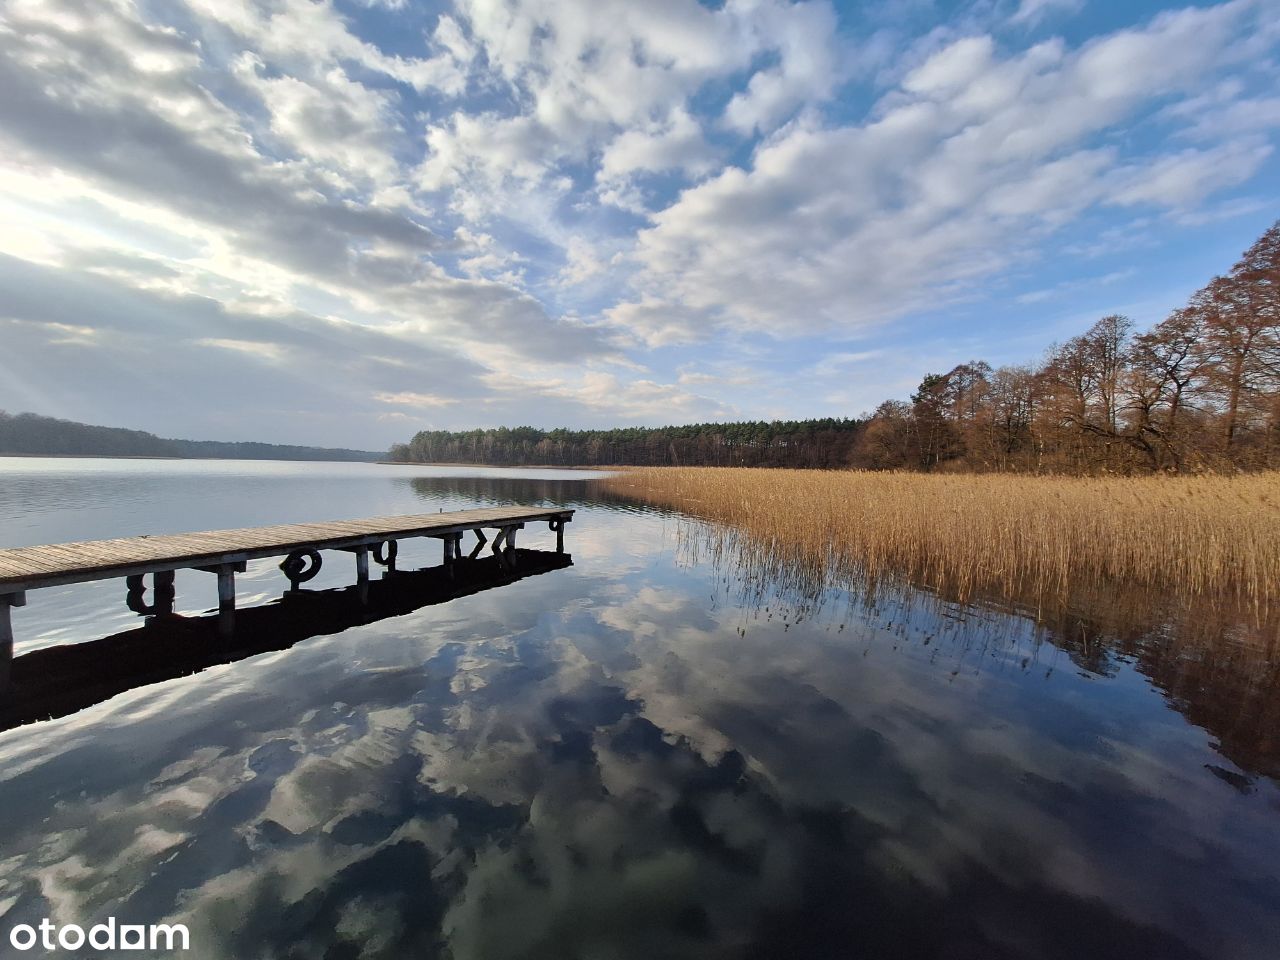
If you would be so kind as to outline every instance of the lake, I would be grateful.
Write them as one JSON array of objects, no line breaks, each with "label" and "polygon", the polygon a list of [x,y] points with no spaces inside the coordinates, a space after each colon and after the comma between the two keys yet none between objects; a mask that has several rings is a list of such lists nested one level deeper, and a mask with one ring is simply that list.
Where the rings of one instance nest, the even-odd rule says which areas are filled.
[{"label": "lake", "polygon": [[[1280,671],[1274,647],[1236,628],[1172,631],[1163,623],[1110,634],[1083,621],[1049,631],[1014,613],[895,592],[872,602],[828,589],[802,597],[722,550],[703,524],[596,492],[584,472],[361,464],[0,458],[0,546],[516,504],[576,508],[565,538],[573,564],[170,679],[135,687],[73,714],[0,732],[0,957],[15,924],[186,923],[196,958],[1118,957],[1274,958],[1280,937]],[[14,615],[18,657],[139,628],[119,580],[32,591]],[[269,559],[237,578],[240,611],[279,599],[288,582]],[[216,604],[212,576],[179,572],[176,610],[200,616]],[[343,600],[355,573],[347,554],[331,554],[311,588]],[[402,542],[401,569],[440,563],[439,541]],[[555,534],[529,526],[520,546],[550,551]]]}]

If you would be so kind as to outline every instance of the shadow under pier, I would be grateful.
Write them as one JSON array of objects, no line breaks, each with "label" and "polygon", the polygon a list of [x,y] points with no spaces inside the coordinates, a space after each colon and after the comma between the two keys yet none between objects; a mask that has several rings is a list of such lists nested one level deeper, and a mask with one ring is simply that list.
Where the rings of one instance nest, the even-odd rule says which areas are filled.
[{"label": "shadow under pier", "polygon": [[91,641],[37,650],[12,659],[9,690],[0,694],[0,730],[71,714],[137,687],[193,674],[215,665],[236,662],[264,652],[284,650],[310,637],[328,635],[571,566],[572,555],[550,551],[517,549],[514,557],[490,556],[456,560],[453,564],[414,571],[395,571],[360,585],[328,590],[291,590],[272,603],[238,610],[235,633],[228,637],[220,634],[218,612],[196,617],[166,615],[154,617],[144,626]]}]

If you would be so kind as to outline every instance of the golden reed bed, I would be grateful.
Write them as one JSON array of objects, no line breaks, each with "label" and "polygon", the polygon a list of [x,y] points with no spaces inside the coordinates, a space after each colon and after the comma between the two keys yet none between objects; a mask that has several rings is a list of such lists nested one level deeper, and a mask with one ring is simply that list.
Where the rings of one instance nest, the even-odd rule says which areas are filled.
[{"label": "golden reed bed", "polygon": [[744,548],[758,552],[770,565],[819,567],[867,579],[898,577],[956,599],[980,597],[1058,607],[1101,586],[1114,595],[1127,591],[1199,604],[1217,599],[1259,612],[1280,594],[1280,473],[1196,477],[1080,478],[1015,475],[941,475],[744,468],[647,468],[629,470],[600,482],[612,492],[729,526]]}]

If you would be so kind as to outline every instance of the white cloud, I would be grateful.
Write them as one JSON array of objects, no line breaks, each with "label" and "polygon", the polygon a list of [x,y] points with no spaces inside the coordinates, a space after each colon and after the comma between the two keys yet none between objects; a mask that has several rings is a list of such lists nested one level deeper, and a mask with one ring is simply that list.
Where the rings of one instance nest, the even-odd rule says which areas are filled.
[{"label": "white cloud", "polygon": [[375,187],[388,187],[400,179],[400,167],[393,152],[401,133],[396,116],[396,96],[392,92],[375,90],[353,81],[339,66],[306,81],[289,75],[265,76],[263,59],[253,54],[244,54],[235,64],[235,74],[260,97],[270,114],[270,131],[293,152],[343,176],[341,186],[368,180]]},{"label": "white cloud", "polygon": [[455,113],[447,123],[430,127],[426,132],[428,154],[419,170],[419,184],[424,190],[435,191],[451,188],[462,190],[497,189],[509,181],[535,184],[551,171],[554,163],[563,157],[566,146],[557,142],[550,131],[529,117],[503,117],[493,113],[474,115]]},{"label": "white cloud", "polygon": [[1280,127],[1280,97],[1272,96],[1243,97],[1229,95],[1221,99],[1196,105],[1201,109],[1186,112],[1194,116],[1194,124],[1185,132],[1189,136],[1201,140],[1211,141],[1244,134],[1265,132]]},{"label": "white cloud", "polygon": [[859,126],[827,127],[812,121],[796,122],[757,148],[748,169],[731,168],[685,191],[638,235],[636,301],[609,314],[658,344],[707,336],[717,327],[781,334],[834,329],[848,331],[970,294],[977,280],[1033,253],[1035,242],[1097,204],[1149,204],[1180,208],[1250,177],[1268,153],[1267,144],[1243,139],[1213,149],[1128,157],[1114,145],[1092,145],[1094,139],[1144,106],[1201,87],[1206,74],[1245,55],[1240,38],[1259,21],[1255,6],[1237,3],[1160,15],[1148,25],[1095,40],[1071,53],[1057,40],[1001,57],[989,37],[966,37],[936,52],[884,98],[872,121]]},{"label": "white cloud", "polygon": [[598,180],[609,180],[639,171],[684,170],[696,175],[706,172],[712,167],[717,152],[705,140],[698,122],[683,108],[677,108],[661,122],[630,129],[618,135],[605,147],[599,163]]},{"label": "white cloud", "polygon": [[234,351],[250,357],[272,363],[277,363],[285,359],[286,353],[285,349],[279,344],[269,342],[205,337],[195,341],[196,345]]},{"label": "white cloud", "polygon": [[902,84],[903,88],[908,92],[925,96],[936,95],[951,95],[978,79],[991,69],[994,51],[994,41],[989,35],[965,38],[954,42],[932,56],[923,64],[907,75]]},{"label": "white cloud", "polygon": [[419,408],[432,408],[452,405],[458,403],[458,399],[434,394],[406,391],[396,393],[380,391],[373,394],[373,399],[380,403]]},{"label": "white cloud", "polygon": [[576,285],[600,274],[606,269],[606,264],[599,259],[592,244],[584,238],[574,236],[571,240],[566,252],[566,260],[565,265],[557,276],[558,283],[568,285]]},{"label": "white cloud", "polygon": [[775,46],[778,64],[752,74],[745,91],[734,95],[725,111],[725,120],[731,127],[744,132],[769,132],[801,105],[828,99],[844,76],[834,44],[838,26],[834,10],[828,3],[812,0],[790,6],[763,4],[753,25],[762,47]]},{"label": "white cloud", "polygon": [[1017,9],[1010,19],[1010,23],[1023,24],[1035,24],[1044,18],[1054,13],[1072,14],[1078,12],[1084,8],[1085,0],[1021,0]]},{"label": "white cloud", "polygon": [[[636,4],[624,0],[495,4],[468,1],[460,4],[458,14],[488,66],[487,82],[506,89],[521,106],[520,112],[456,113],[427,129],[428,154],[418,174],[424,190],[454,189],[453,209],[471,220],[513,214],[508,202],[511,192],[555,188],[562,164],[583,164],[600,152],[597,176],[604,201],[640,211],[645,205],[626,178],[637,171],[679,170],[697,177],[716,156],[686,104],[705,83],[750,68],[754,57],[772,53],[777,63],[752,73],[746,89],[732,98],[724,115],[729,126],[744,132],[771,129],[793,109],[830,96],[839,78],[834,47],[835,14],[825,0],[795,4],[781,0],[728,4],[714,11],[692,0],[665,0],[657,4]],[[541,211],[530,219],[545,228],[546,214]]]},{"label": "white cloud", "polygon": [[1127,170],[1118,171],[1119,184],[1110,201],[1122,205],[1147,204],[1179,209],[1193,206],[1212,192],[1242,183],[1252,176],[1272,151],[1271,145],[1258,139],[1250,138],[1226,143],[1208,150],[1190,149],[1162,158],[1152,164],[1137,165]]},{"label": "white cloud", "polygon": [[250,0],[186,0],[186,5],[205,21],[222,26],[243,40],[249,41],[260,54],[277,64],[297,70],[325,73],[336,64],[351,64],[411,86],[420,91],[435,90],[455,96],[465,88],[468,63],[458,58],[463,51],[448,25],[437,36],[443,51],[434,57],[410,58],[389,55],[350,31],[349,25],[328,0],[281,0],[268,4]]}]

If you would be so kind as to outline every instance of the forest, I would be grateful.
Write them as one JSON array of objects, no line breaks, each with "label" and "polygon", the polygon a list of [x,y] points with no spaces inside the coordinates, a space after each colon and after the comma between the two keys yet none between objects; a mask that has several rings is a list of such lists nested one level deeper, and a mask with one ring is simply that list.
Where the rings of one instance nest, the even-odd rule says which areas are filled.
[{"label": "forest", "polygon": [[1120,315],[1105,316],[1082,334],[1050,348],[1038,365],[992,368],[981,360],[963,363],[942,374],[926,376],[909,402],[887,401],[875,411],[855,449],[852,464],[868,468],[953,469],[1091,474],[1256,470],[1280,467],[1280,222],[1267,231],[1226,274],[1215,278],[1150,330],[1138,333],[1132,320]]},{"label": "forest", "polygon": [[409,443],[391,447],[391,460],[411,462],[455,462],[515,465],[595,466],[624,464],[647,466],[776,466],[835,468],[848,465],[863,428],[862,421],[847,418],[794,421],[709,423],[651,428],[638,427],[603,430],[542,430],[531,427],[418,432]]},{"label": "forest", "polygon": [[427,462],[459,461],[498,464],[685,466],[713,465],[1098,474],[1258,470],[1280,468],[1280,225],[1273,225],[1226,274],[1215,278],[1151,329],[1140,332],[1128,317],[1107,315],[1082,334],[1050,347],[1038,363],[994,368],[980,359],[962,363],[945,372],[926,375],[909,400],[886,400],[868,418],[735,423],[582,431],[525,427],[454,432],[425,431],[391,449],[392,460]]},{"label": "forest", "polygon": [[137,430],[92,425],[28,413],[10,414],[0,409],[0,455],[147,457],[205,459],[209,458],[335,461],[372,461],[380,458],[381,454],[338,448],[325,448],[250,442],[199,441],[161,438],[151,433]]}]

